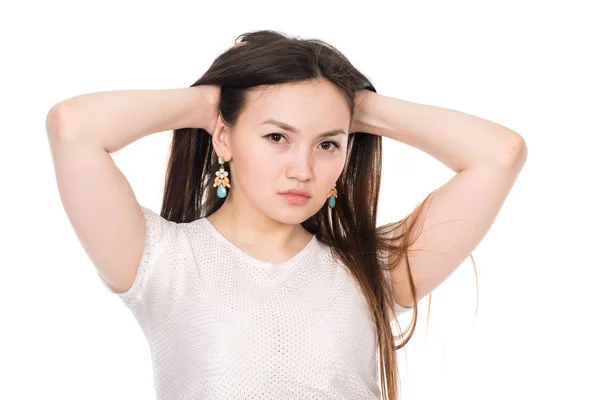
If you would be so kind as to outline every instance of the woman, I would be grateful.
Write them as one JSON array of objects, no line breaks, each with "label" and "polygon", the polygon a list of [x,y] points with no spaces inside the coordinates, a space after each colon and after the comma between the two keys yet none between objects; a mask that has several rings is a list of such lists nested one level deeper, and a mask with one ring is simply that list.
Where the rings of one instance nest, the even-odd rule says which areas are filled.
[{"label": "woman", "polygon": [[[488,231],[526,159],[526,147],[520,135],[504,127],[457,111],[417,104],[377,94],[371,82],[334,48],[322,41],[291,38],[271,30],[242,34],[242,41],[218,57],[203,76],[188,89],[107,92],[82,95],[59,103],[48,114],[47,127],[61,198],[72,225],[105,284],[132,310],[147,338],[152,355],[157,399],[220,398],[292,399],[303,398],[380,399],[397,399],[397,367],[395,351],[405,345],[415,329],[418,301],[436,288],[467,258]],[[430,153],[457,174],[430,195],[404,220],[376,227],[380,180],[382,135]],[[139,205],[129,184],[108,155],[147,135],[174,129],[161,214]],[[414,312],[408,338],[396,346],[390,320],[414,306]]]}]

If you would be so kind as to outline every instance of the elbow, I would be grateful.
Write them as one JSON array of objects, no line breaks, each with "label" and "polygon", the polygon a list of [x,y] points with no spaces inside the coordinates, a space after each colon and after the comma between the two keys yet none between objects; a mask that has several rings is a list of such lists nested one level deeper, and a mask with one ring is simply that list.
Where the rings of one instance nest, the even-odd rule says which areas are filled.
[{"label": "elbow", "polygon": [[61,102],[54,105],[48,112],[46,118],[46,133],[50,139],[55,139],[64,138],[66,134],[67,130],[65,124],[67,120],[67,106],[62,102]]},{"label": "elbow", "polygon": [[505,149],[501,151],[501,156],[499,157],[500,165],[511,168],[521,168],[525,162],[527,158],[528,152],[526,143],[523,137],[515,132],[511,131],[510,134],[510,138],[507,139],[507,144]]}]

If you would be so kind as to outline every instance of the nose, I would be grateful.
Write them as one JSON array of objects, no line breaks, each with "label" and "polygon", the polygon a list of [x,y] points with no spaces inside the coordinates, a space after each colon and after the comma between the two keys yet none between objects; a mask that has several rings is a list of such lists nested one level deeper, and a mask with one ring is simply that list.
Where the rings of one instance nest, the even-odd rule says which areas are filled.
[{"label": "nose", "polygon": [[304,181],[308,180],[312,178],[312,167],[313,161],[312,154],[308,151],[302,150],[297,151],[299,152],[291,152],[286,173],[286,178],[294,178],[299,180]]}]

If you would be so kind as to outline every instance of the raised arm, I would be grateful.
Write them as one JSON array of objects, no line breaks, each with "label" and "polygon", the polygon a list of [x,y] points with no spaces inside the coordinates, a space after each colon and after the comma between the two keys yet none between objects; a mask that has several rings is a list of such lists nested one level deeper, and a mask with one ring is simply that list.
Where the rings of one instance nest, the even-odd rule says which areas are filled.
[{"label": "raised arm", "polygon": [[202,110],[206,108],[201,87],[179,89],[114,91],[86,94],[65,100],[52,107],[47,116],[46,127],[55,170],[57,184],[63,206],[81,244],[105,281],[118,293],[125,292],[131,287],[143,255],[146,236],[145,218],[129,183],[121,171],[115,164],[110,154],[149,134],[184,127],[203,127]]}]

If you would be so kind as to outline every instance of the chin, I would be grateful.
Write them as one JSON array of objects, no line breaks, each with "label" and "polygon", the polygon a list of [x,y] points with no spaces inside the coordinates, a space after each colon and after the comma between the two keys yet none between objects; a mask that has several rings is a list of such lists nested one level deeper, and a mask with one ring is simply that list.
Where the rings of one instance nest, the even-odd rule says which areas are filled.
[{"label": "chin", "polygon": [[282,223],[293,225],[299,224],[303,222],[312,216],[314,212],[308,210],[307,207],[286,207],[280,209],[275,213],[271,212],[267,214],[272,218]]}]

